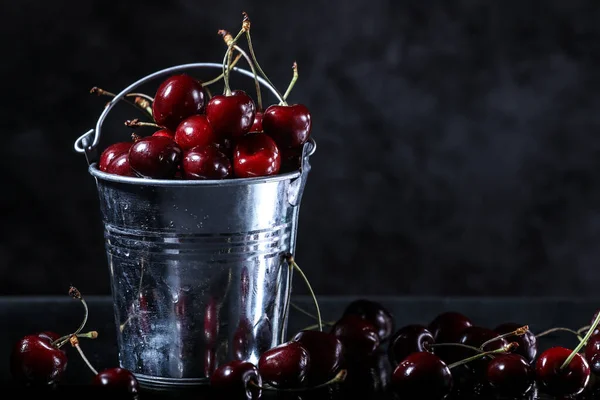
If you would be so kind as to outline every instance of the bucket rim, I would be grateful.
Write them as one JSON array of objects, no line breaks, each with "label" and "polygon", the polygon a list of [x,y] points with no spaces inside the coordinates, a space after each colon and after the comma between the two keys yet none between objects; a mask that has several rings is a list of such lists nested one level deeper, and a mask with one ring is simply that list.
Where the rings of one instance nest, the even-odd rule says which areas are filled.
[{"label": "bucket rim", "polygon": [[137,177],[128,177],[104,172],[99,170],[95,161],[88,168],[88,172],[96,179],[109,182],[126,184],[134,186],[161,187],[220,187],[243,186],[284,181],[291,181],[301,176],[301,170],[292,172],[270,176],[264,176],[248,178],[219,179],[203,180],[169,179],[160,179]]}]

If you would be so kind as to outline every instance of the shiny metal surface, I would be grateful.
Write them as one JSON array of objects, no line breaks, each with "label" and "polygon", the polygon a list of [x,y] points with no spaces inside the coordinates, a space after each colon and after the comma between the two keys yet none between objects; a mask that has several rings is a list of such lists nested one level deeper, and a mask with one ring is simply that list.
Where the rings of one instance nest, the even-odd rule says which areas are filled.
[{"label": "shiny metal surface", "polygon": [[[205,383],[213,370],[226,361],[240,359],[255,362],[263,351],[280,343],[286,332],[291,273],[283,255],[294,252],[300,202],[310,167],[309,158],[317,146],[312,140],[305,145],[301,171],[280,176],[214,181],[154,180],[114,176],[96,169],[97,146],[102,120],[110,106],[103,113],[95,130],[91,130],[76,140],[75,149],[85,153],[89,163],[89,171],[96,181],[104,227],[105,245],[111,279],[120,365],[134,372],[143,386],[154,388],[183,387]],[[148,80],[144,78],[119,93],[118,98]],[[184,69],[180,66],[155,73],[153,78]]]}]

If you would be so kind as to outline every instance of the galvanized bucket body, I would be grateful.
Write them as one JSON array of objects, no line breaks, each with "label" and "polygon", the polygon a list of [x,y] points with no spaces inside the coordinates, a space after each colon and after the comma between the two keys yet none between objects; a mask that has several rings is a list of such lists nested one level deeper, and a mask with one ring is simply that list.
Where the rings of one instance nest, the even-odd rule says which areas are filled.
[{"label": "galvanized bucket body", "polygon": [[[300,202],[310,165],[308,161],[316,146],[313,140],[305,145],[300,171],[271,177],[214,181],[154,180],[111,175],[98,170],[95,161],[97,140],[102,121],[113,104],[123,95],[147,80],[192,67],[221,66],[217,64],[195,64],[167,69],[140,80],[117,96],[102,115],[96,128],[78,139],[74,147],[87,155],[90,173],[96,180],[104,227],[106,251],[110,272],[119,350],[120,365],[132,371],[143,386],[161,388],[205,384],[213,370],[223,363],[235,359],[256,362],[262,352],[282,342],[285,338],[291,286],[291,273],[283,255],[294,252]],[[239,70],[249,76],[249,71]]]}]

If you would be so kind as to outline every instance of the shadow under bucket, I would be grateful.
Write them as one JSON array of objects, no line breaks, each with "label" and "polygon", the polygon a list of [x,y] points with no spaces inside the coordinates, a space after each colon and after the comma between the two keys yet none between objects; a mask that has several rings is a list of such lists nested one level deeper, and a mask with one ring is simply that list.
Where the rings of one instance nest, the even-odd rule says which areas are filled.
[{"label": "shadow under bucket", "polygon": [[[113,106],[136,87],[155,78],[197,68],[222,68],[222,64],[200,63],[178,66],[159,71],[132,84],[113,99],[101,115],[95,128],[76,139],[75,150],[87,156],[90,173],[96,180],[102,217],[116,323],[120,366],[134,372],[142,387],[157,389],[176,388],[206,384],[213,370],[221,364],[236,359],[257,362],[261,353],[285,340],[291,288],[291,271],[283,256],[294,252],[300,202],[310,167],[309,160],[317,146],[312,139],[304,145],[300,171],[261,178],[213,180],[163,180],[123,177],[101,172],[96,164],[102,123]],[[237,72],[253,78],[252,72],[234,67]],[[262,85],[276,92],[265,80],[259,79]]]}]

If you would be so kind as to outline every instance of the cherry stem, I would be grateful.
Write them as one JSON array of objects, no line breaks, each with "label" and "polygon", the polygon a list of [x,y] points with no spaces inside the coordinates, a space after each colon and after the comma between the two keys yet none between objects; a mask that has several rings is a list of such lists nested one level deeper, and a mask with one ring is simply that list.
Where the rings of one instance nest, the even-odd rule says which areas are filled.
[{"label": "cherry stem", "polygon": [[[583,339],[580,335],[581,332],[568,328],[564,327],[555,327],[539,333],[535,335],[536,339],[547,335],[552,333],[562,331],[571,333],[575,335],[580,341]],[[589,329],[589,325],[587,328]]]},{"label": "cherry stem", "polygon": [[586,325],[580,328],[575,332],[578,334],[580,334],[584,332],[590,328],[590,325]]},{"label": "cherry stem", "polygon": [[98,373],[96,369],[95,369],[85,355],[79,344],[78,338],[76,336],[72,336],[69,340],[71,345],[76,348],[82,358],[87,365],[94,374],[95,375],[99,374]]},{"label": "cherry stem", "polygon": [[234,46],[241,36],[243,35],[244,31],[242,28],[235,38],[231,37],[231,34],[223,30],[219,30],[218,33],[222,35],[228,46],[228,48],[224,55],[223,64],[224,86],[224,94],[227,96],[231,95],[231,91],[229,81],[229,73],[231,68],[232,58],[232,51]]},{"label": "cherry stem", "polygon": [[128,120],[124,122],[125,126],[132,127],[144,127],[142,126],[152,127],[160,129],[165,129],[165,127],[149,122],[143,122],[138,120],[140,119],[134,119],[132,120]]},{"label": "cherry stem", "polygon": [[298,63],[294,62],[292,67],[293,69],[293,76],[291,81],[286,91],[283,96],[284,103],[286,101],[294,86],[299,77],[298,72],[297,64]]},{"label": "cherry stem", "polygon": [[259,389],[266,390],[278,391],[283,392],[298,392],[318,389],[329,386],[333,384],[340,383],[346,379],[347,375],[347,369],[342,369],[331,379],[325,382],[318,385],[309,387],[291,388],[279,388],[268,385],[259,386],[255,381],[250,381],[249,384]]},{"label": "cherry stem", "polygon": [[[143,111],[148,114],[152,118],[152,109],[149,103],[151,103],[155,100],[152,97],[142,93],[129,93],[125,95],[125,98],[120,99],[127,103]],[[116,94],[105,90],[98,87],[93,87],[90,91],[91,94],[96,94],[99,96],[103,95],[104,96],[112,97],[112,98],[116,97]],[[133,97],[134,101],[129,100],[128,97]],[[145,104],[142,100],[146,100]]]},{"label": "cherry stem", "polygon": [[78,334],[82,331],[85,326],[86,325],[89,313],[88,305],[78,289],[73,286],[70,286],[68,293],[71,297],[80,301],[84,308],[84,317],[82,322],[75,332],[73,334],[77,335]]},{"label": "cherry stem", "polygon": [[243,11],[243,17],[242,30],[245,31],[247,40],[248,46],[249,51],[255,66],[258,71],[274,90],[281,104],[287,105],[286,101],[276,87],[270,80],[258,62],[252,43],[250,31],[251,23],[247,13]]},{"label": "cherry stem", "polygon": [[497,354],[510,352],[519,346],[516,342],[512,342],[499,349],[492,350],[490,351],[482,352],[478,354],[456,362],[449,365],[448,368],[451,369],[458,366],[469,363],[469,362],[474,361],[488,355],[492,355]]},{"label": "cherry stem", "polygon": [[503,339],[512,336],[521,336],[525,334],[529,329],[530,328],[526,325],[525,325],[511,332],[506,333],[502,334],[483,343],[479,348],[483,350],[485,346],[495,341]]},{"label": "cherry stem", "polygon": [[[61,337],[58,339],[52,342],[51,345],[57,347],[55,348],[60,348],[69,341],[70,337],[74,334],[70,334]],[[88,331],[90,332],[76,334],[75,336],[79,338],[95,339],[99,336],[97,331]]]},{"label": "cherry stem", "polygon": [[[202,86],[206,89],[208,89],[207,86],[211,85],[219,81],[224,78],[224,73],[221,73],[221,74],[214,78],[208,81],[202,83]],[[230,72],[231,71],[239,61],[242,57],[242,54],[238,54],[229,67]]]},{"label": "cherry stem", "polygon": [[306,285],[309,291],[314,302],[315,307],[317,315],[316,317],[319,331],[323,331],[323,324],[320,310],[317,298],[308,279],[302,270],[295,261],[292,255],[288,253],[287,258],[288,263],[300,274]]},{"label": "cherry stem", "polygon": [[[290,302],[291,306],[297,310],[298,311],[313,319],[318,320],[318,317],[303,308],[296,304],[292,302]],[[332,326],[336,323],[332,321],[321,321],[326,325]]]},{"label": "cherry stem", "polygon": [[432,349],[438,347],[460,347],[464,348],[469,349],[476,352],[477,353],[481,353],[484,351],[476,347],[460,343],[433,343],[435,344],[430,344],[425,346],[426,348],[430,348]]},{"label": "cherry stem", "polygon": [[260,84],[255,67],[252,61],[246,53],[246,52],[242,50],[239,46],[235,45],[234,48],[245,58],[249,65],[253,74],[254,78],[255,86],[257,96],[257,100],[258,112],[263,110],[262,98]]},{"label": "cherry stem", "polygon": [[589,339],[593,335],[594,331],[600,322],[600,312],[598,312],[595,318],[588,331],[584,337],[579,343],[575,349],[574,349],[561,366],[560,369],[565,369],[573,359],[586,344]]}]

